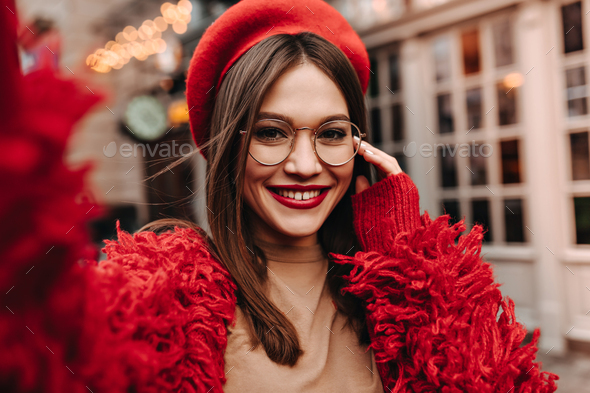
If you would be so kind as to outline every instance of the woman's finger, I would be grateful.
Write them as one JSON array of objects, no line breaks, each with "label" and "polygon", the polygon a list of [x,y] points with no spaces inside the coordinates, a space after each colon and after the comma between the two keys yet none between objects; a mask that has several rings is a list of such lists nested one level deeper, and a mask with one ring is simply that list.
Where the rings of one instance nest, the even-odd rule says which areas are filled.
[{"label": "woman's finger", "polygon": [[387,177],[387,176],[395,174],[395,169],[393,165],[389,161],[378,155],[374,154],[370,154],[368,149],[363,156],[366,161],[376,166],[378,173],[378,179],[381,180]]},{"label": "woman's finger", "polygon": [[375,165],[380,173],[380,178],[384,178],[388,176],[397,174],[402,172],[401,168],[399,164],[395,158],[380,150],[371,145],[364,141],[362,141],[358,153],[362,155],[368,163],[369,162]]}]

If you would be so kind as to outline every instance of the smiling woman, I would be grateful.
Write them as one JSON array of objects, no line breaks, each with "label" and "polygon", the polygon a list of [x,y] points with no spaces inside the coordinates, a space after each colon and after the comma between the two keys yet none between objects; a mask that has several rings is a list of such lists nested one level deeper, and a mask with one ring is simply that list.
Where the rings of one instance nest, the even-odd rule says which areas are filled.
[{"label": "smiling woman", "polygon": [[[211,242],[238,286],[238,303],[253,334],[253,345],[261,344],[270,359],[280,364],[294,365],[302,352],[297,332],[291,320],[271,301],[264,287],[270,273],[266,266],[264,251],[257,244],[257,239],[277,244],[296,246],[312,246],[319,243],[325,251],[343,254],[354,248],[360,248],[354,232],[351,198],[355,191],[352,179],[358,176],[370,177],[369,164],[362,156],[353,154],[357,149],[350,140],[351,161],[337,167],[324,163],[315,153],[312,139],[314,132],[308,129],[298,130],[282,161],[276,165],[262,165],[251,154],[252,144],[256,142],[253,133],[240,134],[240,129],[255,130],[259,120],[271,117],[286,123],[287,128],[320,127],[336,115],[355,124],[365,133],[368,127],[361,85],[354,69],[342,51],[320,36],[310,33],[273,35],[255,45],[237,61],[219,89],[211,121],[211,139],[200,148],[208,150],[207,189],[207,204],[212,237]],[[344,283],[342,276],[350,272],[350,266],[339,266],[330,260],[326,280],[330,294],[357,334],[359,342],[369,342],[360,301],[354,297],[339,293]],[[306,201],[289,198],[289,194],[308,187],[324,189],[320,196]],[[286,197],[272,191],[273,188],[287,189]],[[157,229],[157,221],[149,229]],[[171,221],[162,221],[168,227]]]},{"label": "smiling woman", "polygon": [[[4,216],[21,225],[2,238],[14,245],[1,261],[10,268],[0,282],[5,291],[21,294],[1,320],[0,391],[208,392],[490,392],[553,392],[557,376],[540,370],[534,361],[539,331],[533,333],[533,342],[522,346],[526,331],[515,319],[513,301],[503,298],[490,265],[480,256],[483,231],[480,224],[454,242],[466,228],[463,220],[450,226],[448,214],[431,221],[427,212],[420,216],[418,189],[393,158],[362,140],[369,133],[364,97],[368,84],[368,57],[362,42],[341,15],[324,1],[242,0],[207,29],[194,54],[186,81],[192,133],[207,162],[206,189],[210,235],[192,223],[175,220],[155,221],[132,236],[118,228],[118,241],[106,241],[106,261],[79,263],[84,254],[84,211],[72,195],[82,188],[82,175],[69,173],[58,160],[59,153],[41,156],[27,167],[8,154],[5,184],[21,192],[12,204],[25,204],[30,214],[15,218],[13,206],[0,206]],[[51,132],[30,132],[51,122],[21,123],[15,119],[37,112],[40,120],[66,117],[65,105],[78,98],[81,109],[65,121],[51,123],[61,137],[91,102],[83,94],[41,73],[20,80],[13,60],[0,65],[10,95],[0,111],[7,118],[4,142],[9,146],[38,143]],[[36,291],[24,290],[24,273],[33,263],[48,272]],[[61,153],[66,137],[50,141]],[[46,190],[53,190],[60,198],[45,199]],[[56,234],[75,229],[67,239]],[[59,230],[46,231],[47,221]],[[370,179],[373,167],[379,179]],[[5,54],[17,53],[6,45]],[[44,169],[34,173],[33,164]]]}]

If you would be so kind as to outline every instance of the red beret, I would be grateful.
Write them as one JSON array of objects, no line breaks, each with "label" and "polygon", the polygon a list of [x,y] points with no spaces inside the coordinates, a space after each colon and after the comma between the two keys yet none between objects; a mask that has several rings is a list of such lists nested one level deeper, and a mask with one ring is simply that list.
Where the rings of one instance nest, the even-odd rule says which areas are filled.
[{"label": "red beret", "polygon": [[[360,38],[343,16],[330,5],[321,0],[242,0],[223,13],[204,33],[194,52],[188,69],[186,94],[189,111],[190,128],[198,147],[208,140],[210,121],[216,95],[225,75],[239,58],[253,46],[270,35],[281,34],[294,34],[305,31],[312,32],[321,36],[340,48],[350,60],[356,71],[364,94],[367,89],[370,71],[370,65],[366,49]],[[201,154],[206,158],[206,153],[201,150]]]}]

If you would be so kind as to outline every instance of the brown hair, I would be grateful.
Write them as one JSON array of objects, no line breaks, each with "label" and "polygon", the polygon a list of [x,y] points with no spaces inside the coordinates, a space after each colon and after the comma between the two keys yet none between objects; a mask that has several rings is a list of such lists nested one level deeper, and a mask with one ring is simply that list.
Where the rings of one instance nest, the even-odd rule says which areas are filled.
[{"label": "brown hair", "polygon": [[[294,366],[303,352],[294,326],[263,292],[264,284],[267,279],[266,258],[262,250],[254,244],[252,222],[246,218],[249,213],[248,206],[243,204],[243,183],[247,154],[239,150],[239,130],[251,128],[266,93],[275,81],[292,66],[307,62],[319,67],[339,88],[346,100],[351,121],[360,127],[361,132],[368,133],[367,112],[360,81],[350,61],[341,50],[320,36],[309,32],[294,35],[279,34],[268,37],[254,46],[237,61],[222,83],[217,94],[210,126],[210,140],[200,148],[207,148],[208,158],[206,176],[208,218],[212,239],[208,238],[210,248],[231,274],[237,285],[237,300],[251,330],[251,339],[254,346],[262,345],[270,359],[279,364]],[[318,237],[324,251],[345,254],[351,250],[360,251],[360,246],[354,232],[351,200],[357,175],[363,175],[372,181],[370,165],[358,154],[354,159],[353,179],[346,193],[320,228]],[[327,278],[329,289],[338,308],[347,318],[347,322],[357,334],[360,344],[369,344],[369,339],[362,302],[350,294],[342,295],[339,290],[347,283],[341,276],[350,273],[350,266],[336,264],[330,258]],[[173,219],[163,219],[149,224],[140,230],[169,228],[176,225],[196,228],[196,224]],[[248,133],[245,147],[249,144],[252,133]]]}]

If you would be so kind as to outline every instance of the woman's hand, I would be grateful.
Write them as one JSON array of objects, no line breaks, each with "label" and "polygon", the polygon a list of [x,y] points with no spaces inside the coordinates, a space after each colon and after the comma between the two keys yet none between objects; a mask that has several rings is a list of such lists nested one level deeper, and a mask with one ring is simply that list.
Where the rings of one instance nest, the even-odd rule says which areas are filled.
[{"label": "woman's hand", "polygon": [[[364,157],[366,161],[376,166],[379,180],[381,180],[389,176],[398,174],[402,172],[402,170],[395,158],[376,148],[364,141],[362,141],[358,153]],[[356,178],[356,193],[359,193],[370,187],[370,183],[366,177],[361,175]]]}]

